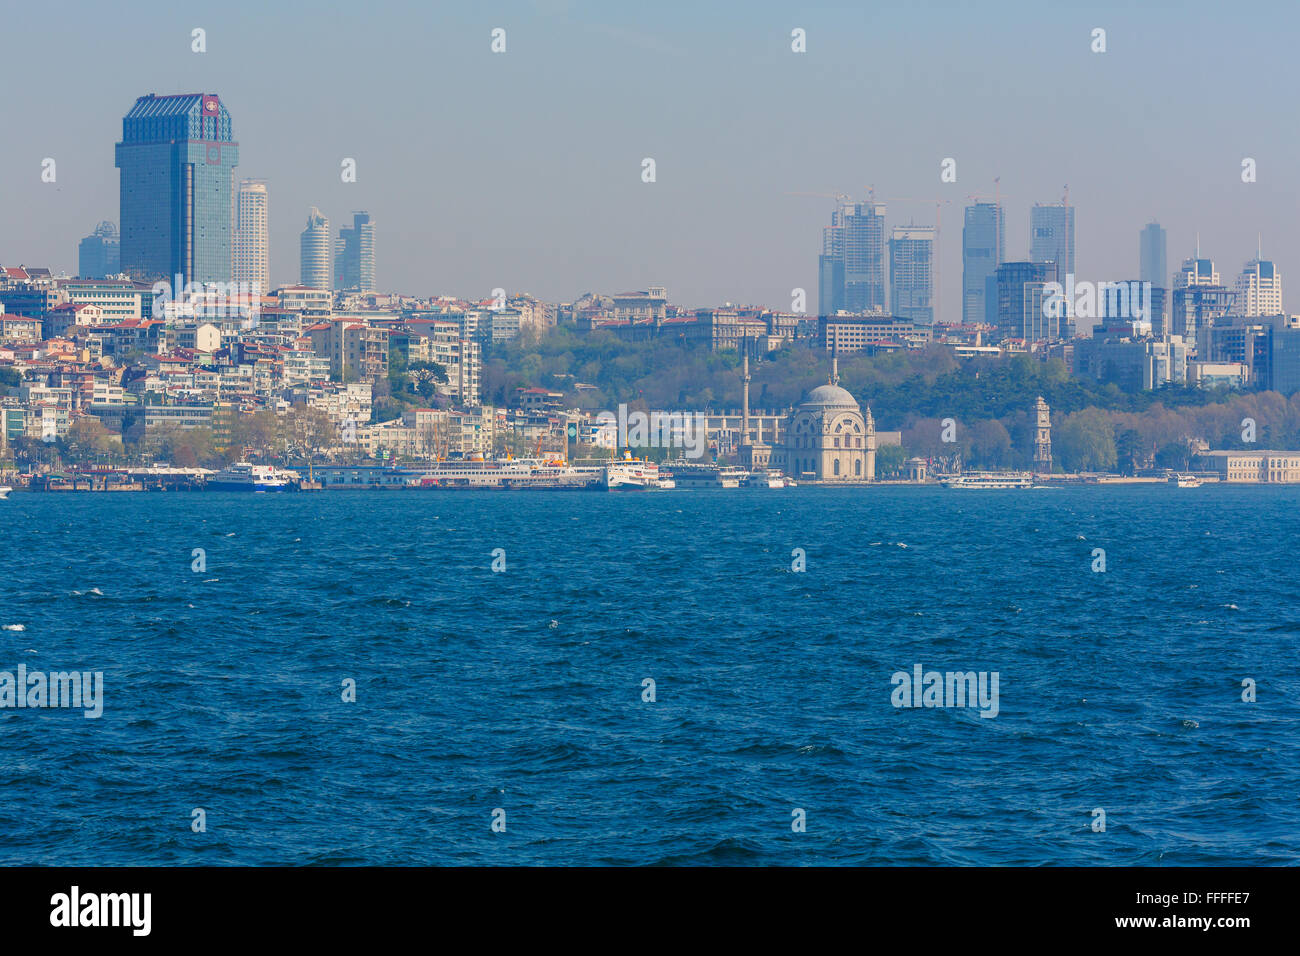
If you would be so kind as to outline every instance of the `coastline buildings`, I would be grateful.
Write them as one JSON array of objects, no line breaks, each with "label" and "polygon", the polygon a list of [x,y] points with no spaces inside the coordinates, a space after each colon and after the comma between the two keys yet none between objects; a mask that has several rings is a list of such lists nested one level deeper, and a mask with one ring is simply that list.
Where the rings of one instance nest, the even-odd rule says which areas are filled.
[{"label": "coastline buildings", "polygon": [[122,138],[115,149],[115,164],[120,172],[121,269],[135,280],[146,282],[202,282],[229,282],[231,277],[233,171],[238,162],[238,145],[234,140],[230,115],[216,94],[195,93],[166,96],[148,95],[139,98],[123,119]]},{"label": "coastline buildings", "polygon": [[334,288],[338,290],[371,293],[377,290],[375,274],[375,225],[367,211],[353,212],[353,225],[340,228],[335,265]]},{"label": "coastline buildings", "polygon": [[996,287],[992,282],[995,271],[1003,263],[1005,244],[1005,221],[1000,203],[980,201],[966,208],[962,237],[963,273],[963,290],[962,321],[964,325],[996,324]]},{"label": "coastline buildings", "polygon": [[315,207],[311,207],[306,226],[300,236],[300,275],[299,282],[302,287],[330,292],[332,288],[330,269],[332,258],[329,220]]},{"label": "coastline buildings", "polygon": [[78,249],[78,276],[87,279],[102,279],[121,273],[121,261],[120,238],[116,224],[111,221],[101,221],[92,233],[80,241]]},{"label": "coastline buildings", "polygon": [[233,281],[247,283],[257,295],[266,294],[271,288],[269,268],[269,198],[266,181],[246,179],[240,182],[236,199],[236,218],[232,273]]},{"label": "coastline buildings", "polygon": [[890,297],[893,315],[919,325],[929,326],[934,323],[933,293],[933,268],[935,233],[935,227],[909,225],[892,228],[889,246],[890,256]]}]

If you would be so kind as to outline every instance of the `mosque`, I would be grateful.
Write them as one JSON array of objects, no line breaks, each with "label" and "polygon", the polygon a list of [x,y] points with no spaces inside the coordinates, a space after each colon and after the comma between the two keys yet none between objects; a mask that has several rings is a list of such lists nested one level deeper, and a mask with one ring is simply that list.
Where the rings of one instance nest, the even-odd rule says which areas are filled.
[{"label": "mosque", "polygon": [[[869,406],[864,415],[858,403],[848,391],[838,385],[838,361],[833,356],[831,377],[827,384],[814,388],[791,411],[785,423],[779,445],[767,446],[760,440],[740,446],[741,463],[749,469],[776,468],[799,481],[823,483],[855,483],[875,481],[876,437],[875,424]],[[748,439],[748,363],[746,354],[743,375],[745,424],[741,433]]]}]

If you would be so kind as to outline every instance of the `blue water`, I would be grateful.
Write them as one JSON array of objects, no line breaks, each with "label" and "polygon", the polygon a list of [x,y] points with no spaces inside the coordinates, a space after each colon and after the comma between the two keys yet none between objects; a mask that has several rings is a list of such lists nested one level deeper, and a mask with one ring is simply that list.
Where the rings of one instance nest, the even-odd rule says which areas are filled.
[{"label": "blue water", "polygon": [[[104,716],[93,721],[72,710],[0,710],[0,864],[1294,864],[1300,861],[1300,747],[1297,743],[1300,489],[1157,487],[983,492],[912,488],[634,493],[13,494],[0,514],[0,670],[103,670]],[[1000,673],[1000,711],[893,707],[891,676],[914,666]],[[791,572],[792,548],[806,549],[807,572]],[[1257,681],[1258,701],[1241,701],[1243,678]],[[206,572],[192,572],[192,548],[206,549]],[[1093,548],[1105,548],[1107,571],[1093,573]],[[206,832],[192,832],[193,809],[206,810]],[[491,571],[493,549],[505,548],[506,571]],[[1092,832],[1094,807],[1106,811],[1106,832]],[[794,809],[806,811],[807,832],[792,832]],[[642,701],[642,679],[656,681],[656,701]],[[493,809],[505,810],[506,832],[492,832]],[[356,703],[341,700],[346,678],[356,680]]]}]

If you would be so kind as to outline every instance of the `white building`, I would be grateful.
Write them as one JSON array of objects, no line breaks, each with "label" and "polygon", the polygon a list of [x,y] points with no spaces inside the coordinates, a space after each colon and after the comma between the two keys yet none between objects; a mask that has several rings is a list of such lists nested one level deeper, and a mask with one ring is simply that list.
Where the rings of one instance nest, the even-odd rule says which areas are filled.
[{"label": "white building", "polygon": [[322,215],[316,207],[312,207],[305,228],[300,236],[300,284],[311,289],[323,290],[328,293],[332,290],[331,271],[334,253],[328,218]]},{"label": "white building", "polygon": [[1235,286],[1236,296],[1233,312],[1243,316],[1282,315],[1282,294],[1280,273],[1273,262],[1257,258],[1246,263],[1241,273],[1237,276]]},{"label": "white building", "polygon": [[269,233],[268,222],[269,200],[267,186],[263,180],[241,180],[236,197],[236,221],[232,257],[232,277],[234,281],[248,283],[259,295],[266,294],[270,288],[269,259]]}]

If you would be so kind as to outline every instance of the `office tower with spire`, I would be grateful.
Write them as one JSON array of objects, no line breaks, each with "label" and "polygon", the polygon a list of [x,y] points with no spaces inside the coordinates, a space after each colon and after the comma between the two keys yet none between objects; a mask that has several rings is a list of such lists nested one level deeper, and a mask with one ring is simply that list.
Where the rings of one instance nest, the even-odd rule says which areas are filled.
[{"label": "office tower with spire", "polygon": [[1283,315],[1281,276],[1274,262],[1262,259],[1262,250],[1257,246],[1257,257],[1246,263],[1241,273],[1236,277],[1235,290],[1234,314],[1246,317]]},{"label": "office tower with spire", "polygon": [[819,260],[819,309],[824,316],[839,311],[862,312],[884,310],[887,304],[886,269],[885,204],[873,202],[863,203],[843,203],[832,216],[832,224],[824,230],[822,255]]},{"label": "office tower with spire", "polygon": [[101,221],[90,235],[80,241],[78,251],[78,274],[79,278],[100,279],[121,273],[120,258],[120,243],[119,234],[116,224],[111,221]]},{"label": "office tower with spire", "polygon": [[270,288],[269,259],[269,198],[266,181],[246,179],[240,182],[236,198],[236,224],[232,272],[234,281],[246,283],[260,294],[266,294]]},{"label": "office tower with spire", "polygon": [[332,291],[331,277],[332,245],[329,220],[316,207],[312,207],[305,228],[300,236],[300,285],[308,288],[326,291]]},{"label": "office tower with spire", "polygon": [[1202,257],[1198,235],[1195,257],[1184,260],[1180,269],[1174,276],[1169,319],[1163,328],[1155,329],[1157,335],[1180,336],[1189,349],[1204,357],[1203,350],[1197,346],[1207,344],[1207,333],[1217,319],[1232,311],[1235,294],[1220,284],[1220,278],[1212,260]]},{"label": "office tower with spire", "polygon": [[115,165],[120,171],[121,270],[137,281],[197,282],[230,281],[232,258],[232,205],[233,171],[238,163],[238,144],[234,141],[230,115],[216,94],[196,93],[167,96],[140,96],[123,119],[122,140],[115,147]]},{"label": "office tower with spire", "polygon": [[1075,272],[1075,223],[1074,208],[1064,200],[1060,203],[1050,204],[1036,204],[1031,208],[1030,223],[1030,261],[1037,263],[1053,262],[1057,264],[1058,281],[1064,283],[1067,276]]},{"label": "office tower with spire", "polygon": [[962,237],[963,283],[962,320],[964,324],[993,323],[996,311],[995,296],[990,295],[990,281],[1004,258],[1005,238],[1005,223],[1000,203],[979,201],[966,208]]},{"label": "office tower with spire", "polygon": [[935,234],[935,227],[910,225],[892,227],[890,242],[890,297],[893,315],[910,320],[918,325],[933,325],[935,317],[933,303],[934,288],[933,269]]},{"label": "office tower with spire", "polygon": [[375,275],[375,224],[367,211],[353,212],[353,225],[341,228],[336,244],[335,289],[367,293],[377,291]]}]

